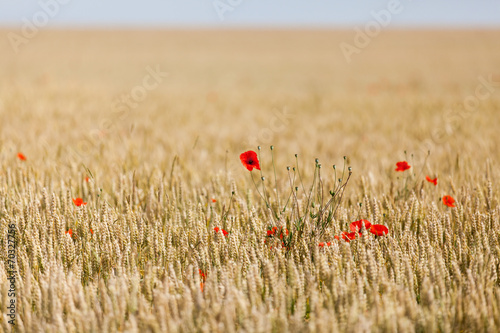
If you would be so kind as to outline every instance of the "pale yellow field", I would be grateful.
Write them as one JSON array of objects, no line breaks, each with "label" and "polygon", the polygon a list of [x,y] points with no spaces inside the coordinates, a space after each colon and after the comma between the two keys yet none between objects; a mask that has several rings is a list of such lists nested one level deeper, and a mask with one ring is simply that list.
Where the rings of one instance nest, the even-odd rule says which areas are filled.
[{"label": "pale yellow field", "polygon": [[[339,48],[341,42],[353,43],[354,31],[43,31],[15,53],[5,37],[0,39],[0,246],[0,299],[2,331],[12,331],[6,309],[13,298],[16,302],[16,329],[21,332],[154,331],[182,332],[281,331],[423,332],[494,331],[500,330],[500,155],[498,133],[500,113],[500,31],[384,31],[348,63]],[[353,171],[341,202],[325,232],[318,234],[314,215],[321,211],[321,198],[308,199],[317,157],[320,163],[325,199],[343,170],[344,158]],[[261,146],[261,165],[272,210],[281,211],[291,189],[286,166],[295,167],[297,153],[304,188],[295,175],[297,191],[278,220],[272,218],[239,158],[241,153]],[[333,239],[360,218],[388,226],[389,235],[377,238],[369,233],[349,243]],[[16,225],[16,298],[9,297],[8,233]],[[290,229],[289,251],[281,247],[280,239],[266,238],[266,231],[276,225]],[[412,168],[404,173],[395,172],[395,163],[406,159]],[[456,208],[445,207],[440,199],[446,194],[456,198]],[[269,146],[273,145],[277,180],[276,186]],[[71,199],[81,197],[89,204],[76,208]],[[227,238],[213,231],[216,225],[229,231]],[[437,187],[425,181],[426,175],[439,178]],[[207,274],[202,292],[198,269]],[[302,230],[297,230],[298,215],[306,222]],[[15,157],[20,151],[28,158],[24,162]],[[260,187],[260,173],[253,171]],[[72,239],[64,232],[73,229]]]}]

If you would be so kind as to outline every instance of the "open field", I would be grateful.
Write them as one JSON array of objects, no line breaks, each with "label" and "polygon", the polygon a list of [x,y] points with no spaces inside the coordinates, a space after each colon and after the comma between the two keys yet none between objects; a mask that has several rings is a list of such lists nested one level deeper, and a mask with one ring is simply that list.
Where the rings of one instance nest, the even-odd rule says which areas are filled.
[{"label": "open field", "polygon": [[[25,332],[285,332],[419,332],[500,331],[500,143],[500,31],[384,31],[347,62],[338,45],[342,42],[353,43],[354,31],[296,31],[42,31],[15,53],[5,38],[0,38],[0,296],[1,330]],[[363,229],[363,236],[349,242],[334,239],[360,218],[389,227],[389,235],[376,237]],[[239,154],[259,146],[265,192],[257,170],[250,172],[240,163]],[[348,165],[353,169],[341,201],[337,189],[333,207],[324,206],[331,190],[347,181]],[[290,235],[266,237],[273,226],[289,229]],[[440,198],[447,194],[456,199],[456,208],[446,207]],[[396,173],[396,162],[407,160],[412,169]],[[15,304],[15,331],[9,321],[9,304]],[[253,184],[251,174],[270,205],[269,210]],[[425,175],[439,178],[437,187],[425,180]],[[88,204],[77,207],[72,201],[79,196]],[[16,278],[7,280],[13,267]]]}]

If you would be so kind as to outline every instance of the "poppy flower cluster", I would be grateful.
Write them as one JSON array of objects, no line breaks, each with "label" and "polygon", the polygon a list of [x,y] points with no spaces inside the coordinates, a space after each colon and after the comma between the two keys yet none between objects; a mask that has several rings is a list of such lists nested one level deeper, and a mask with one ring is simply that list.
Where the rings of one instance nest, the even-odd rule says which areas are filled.
[{"label": "poppy flower cluster", "polygon": [[227,237],[228,236],[228,232],[226,230],[222,229],[218,228],[220,227],[214,227],[215,234],[216,233],[218,233],[221,229],[222,231],[223,235]]},{"label": "poppy flower cluster", "polygon": [[388,234],[388,229],[386,226],[379,224],[371,224],[371,222],[365,219],[363,219],[356,221],[352,222],[349,227],[352,232],[344,232],[339,236],[335,235],[335,239],[339,240],[341,238],[347,242],[356,239],[356,233],[360,238],[362,235],[362,228],[364,224],[365,229],[371,233],[377,236],[383,236]]},{"label": "poppy flower cluster", "polygon": [[282,227],[278,228],[276,226],[269,230],[267,230],[267,236],[269,237],[276,236],[274,235],[279,236],[280,239],[283,239],[284,234],[289,235],[289,231],[285,228],[284,230]]},{"label": "poppy flower cluster", "polygon": [[258,170],[262,170],[260,168],[259,161],[257,155],[255,151],[248,151],[241,154],[240,155],[240,160],[244,167],[245,166],[251,172],[254,168]]},{"label": "poppy flower cluster", "polygon": [[84,205],[88,204],[86,203],[88,202],[84,202],[82,198],[76,198],[72,199],[76,207],[77,205],[78,207]]},{"label": "poppy flower cluster", "polygon": [[[288,229],[281,227],[276,227],[276,226],[269,229],[267,231],[267,237],[269,238],[278,237],[281,241],[282,248],[286,249],[290,249],[288,245],[284,243],[288,243],[284,237],[289,235],[289,233]],[[264,243],[267,243],[267,240],[264,240]],[[274,247],[272,246],[269,248],[271,249]]]},{"label": "poppy flower cluster", "polygon": [[[396,163],[396,167],[395,171],[401,171],[403,172],[411,168],[407,161],[401,161]],[[449,207],[456,207],[455,204],[455,199],[449,195],[445,195],[442,199],[444,205],[448,206]],[[427,182],[434,184],[434,186],[437,186],[438,177],[432,178],[427,175],[425,179],[426,179]]]}]

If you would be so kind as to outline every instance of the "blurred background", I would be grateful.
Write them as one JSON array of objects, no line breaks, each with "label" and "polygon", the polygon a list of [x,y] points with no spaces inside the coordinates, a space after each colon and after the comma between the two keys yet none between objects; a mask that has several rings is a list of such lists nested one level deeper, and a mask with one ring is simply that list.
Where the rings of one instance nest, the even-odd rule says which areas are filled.
[{"label": "blurred background", "polygon": [[136,169],[169,168],[176,156],[188,168],[226,172],[230,169],[245,175],[237,157],[243,151],[273,144],[282,151],[277,158],[281,167],[294,163],[294,154],[299,153],[308,161],[318,157],[327,164],[342,163],[344,154],[349,156],[349,163],[375,181],[380,174],[392,175],[395,161],[406,159],[405,150],[422,164],[428,150],[440,158],[426,167],[447,170],[456,162],[458,154],[476,156],[471,163],[484,164],[484,160],[498,154],[495,146],[496,130],[491,124],[498,120],[500,73],[500,1],[487,0],[473,1],[359,1],[353,2],[292,0],[282,1],[245,0],[179,1],[99,1],[63,0],[11,1],[0,0],[0,93],[1,153],[6,161],[20,150],[33,161],[57,161],[75,171],[81,163],[94,168]]}]

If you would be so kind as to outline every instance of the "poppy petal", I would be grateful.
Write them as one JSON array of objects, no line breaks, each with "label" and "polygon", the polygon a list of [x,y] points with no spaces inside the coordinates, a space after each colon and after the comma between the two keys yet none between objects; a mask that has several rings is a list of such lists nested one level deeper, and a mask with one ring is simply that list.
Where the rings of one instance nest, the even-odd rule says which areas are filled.
[{"label": "poppy petal", "polygon": [[240,160],[243,165],[250,171],[252,171],[255,167],[255,169],[260,170],[260,166],[259,161],[257,155],[255,151],[249,151],[242,153],[240,156]]}]

